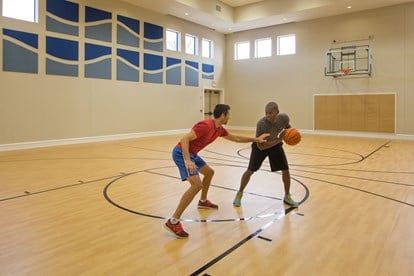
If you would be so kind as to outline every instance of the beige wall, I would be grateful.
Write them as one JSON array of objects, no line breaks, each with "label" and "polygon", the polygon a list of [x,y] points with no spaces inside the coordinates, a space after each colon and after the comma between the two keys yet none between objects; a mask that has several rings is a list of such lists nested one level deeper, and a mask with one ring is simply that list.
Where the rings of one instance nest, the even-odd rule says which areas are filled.
[{"label": "beige wall", "polygon": [[[414,4],[396,6],[363,12],[303,22],[293,23],[227,35],[220,34],[208,28],[193,24],[176,18],[158,14],[130,5],[108,0],[87,1],[88,5],[159,25],[213,40],[215,44],[215,75],[217,86],[225,89],[224,100],[233,107],[230,126],[252,128],[263,114],[264,105],[269,101],[277,101],[282,111],[289,113],[293,125],[301,129],[313,129],[313,99],[315,94],[396,93],[396,133],[414,135],[414,109],[410,107],[414,100],[414,69],[411,65],[414,56]],[[0,144],[132,133],[188,129],[196,121],[203,117],[200,111],[202,107],[203,89],[212,83],[208,80],[201,80],[199,88],[142,83],[135,83],[106,80],[52,76],[45,74],[45,57],[40,53],[39,58],[40,72],[36,75],[0,71]],[[369,37],[374,37],[370,42],[373,58],[373,74],[370,78],[343,79],[324,76],[325,52],[334,47],[333,40],[346,41]],[[236,41],[249,40],[254,43],[253,39],[287,34],[297,34],[297,55],[234,61],[233,45]],[[45,38],[44,1],[40,1],[40,24],[31,24],[0,17],[0,27],[37,33]],[[40,39],[39,52],[44,54],[44,39]],[[179,57],[184,60],[190,58],[181,53]],[[203,63],[201,57],[191,58]],[[81,12],[85,1],[81,1]],[[80,67],[80,76],[84,73]]]},{"label": "beige wall", "polygon": [[[396,93],[396,133],[401,134],[414,134],[414,110],[411,106],[414,101],[414,68],[410,66],[414,59],[414,4],[408,4],[303,22],[293,23],[227,35],[226,46],[227,85],[226,94],[226,101],[233,107],[231,125],[243,127],[255,127],[256,122],[264,113],[264,106],[269,100],[278,102],[281,110],[289,114],[293,125],[301,129],[313,129],[313,99],[315,94]],[[328,49],[337,47],[341,45],[332,41],[337,40],[342,42],[369,38],[373,36],[373,40],[356,42],[371,45],[373,60],[373,72],[371,77],[357,78],[336,78],[324,76],[325,58],[325,53]],[[256,38],[270,37],[274,38],[278,35],[296,34],[297,44],[297,54],[289,56],[273,56],[268,58],[234,61],[234,42],[248,40],[253,44]]]},{"label": "beige wall", "polygon": [[[136,83],[114,80],[116,73],[115,59],[113,55],[112,74],[113,80],[102,80],[83,77],[83,67],[79,67],[79,78],[45,75],[45,38],[45,1],[40,1],[38,25],[0,17],[0,29],[7,28],[39,34],[39,74],[29,74],[0,71],[0,144],[7,144],[34,141],[65,139],[134,133],[189,129],[195,121],[204,117],[200,110],[203,106],[203,87],[211,87],[211,80],[200,79],[200,87],[193,87],[144,83],[142,76],[142,61],[140,82]],[[85,4],[92,7],[112,12],[115,21],[117,14],[138,19],[141,23],[148,22],[180,31],[183,35],[187,32],[202,38],[213,40],[215,45],[214,60],[163,51],[162,55],[200,62],[200,71],[202,62],[215,65],[215,77],[218,86],[224,86],[223,65],[224,61],[225,37],[211,29],[190,23],[171,16],[162,15],[117,1],[95,1],[80,1],[80,18],[83,18],[83,8]],[[79,36],[83,38],[83,24],[81,19]],[[80,61],[82,62],[83,52],[80,46]],[[2,56],[0,56],[0,68],[2,68]],[[113,23],[113,34],[117,25]],[[0,43],[0,53],[4,52]],[[67,39],[74,39],[69,35]],[[184,68],[181,75],[184,77]]]}]

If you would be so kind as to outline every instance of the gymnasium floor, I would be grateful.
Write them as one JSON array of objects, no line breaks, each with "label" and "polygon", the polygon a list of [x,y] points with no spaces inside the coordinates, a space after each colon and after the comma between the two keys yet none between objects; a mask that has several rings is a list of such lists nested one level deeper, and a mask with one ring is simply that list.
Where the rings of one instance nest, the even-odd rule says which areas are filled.
[{"label": "gymnasium floor", "polygon": [[[267,161],[260,171],[253,175],[244,195],[241,207],[236,208],[231,205],[242,174],[247,166],[250,146],[219,139],[199,154],[214,168],[215,172],[208,198],[220,205],[219,210],[197,210],[195,199],[184,214],[184,229],[191,234],[188,239],[177,239],[161,228],[165,220],[172,214],[182,194],[189,184],[179,180],[177,170],[171,158],[171,150],[182,135],[166,136],[0,152],[0,275],[319,275],[392,275],[413,276],[414,241],[414,141],[330,136],[303,135],[301,143],[295,146],[284,145],[289,160],[292,179],[291,191],[293,198],[302,204],[296,209],[283,204],[283,186],[280,173],[270,173]],[[252,132],[234,132],[251,136]]]}]

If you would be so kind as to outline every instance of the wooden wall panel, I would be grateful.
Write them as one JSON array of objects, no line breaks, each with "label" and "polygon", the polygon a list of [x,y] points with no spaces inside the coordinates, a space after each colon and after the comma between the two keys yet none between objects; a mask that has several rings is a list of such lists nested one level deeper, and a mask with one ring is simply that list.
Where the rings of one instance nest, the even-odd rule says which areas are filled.
[{"label": "wooden wall panel", "polygon": [[378,132],[395,133],[395,94],[359,94],[357,95],[315,95],[314,102],[314,123],[315,129],[324,130],[362,131],[371,132]]}]

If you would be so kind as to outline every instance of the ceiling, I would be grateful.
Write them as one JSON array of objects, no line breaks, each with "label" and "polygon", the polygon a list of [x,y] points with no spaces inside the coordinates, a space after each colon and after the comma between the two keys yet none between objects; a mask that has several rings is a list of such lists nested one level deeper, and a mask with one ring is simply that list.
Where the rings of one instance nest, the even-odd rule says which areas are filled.
[{"label": "ceiling", "polygon": [[120,0],[128,3],[163,14],[174,16],[198,24],[208,27],[224,34],[270,26],[320,18],[355,12],[411,2],[414,2],[414,0],[220,0]]}]

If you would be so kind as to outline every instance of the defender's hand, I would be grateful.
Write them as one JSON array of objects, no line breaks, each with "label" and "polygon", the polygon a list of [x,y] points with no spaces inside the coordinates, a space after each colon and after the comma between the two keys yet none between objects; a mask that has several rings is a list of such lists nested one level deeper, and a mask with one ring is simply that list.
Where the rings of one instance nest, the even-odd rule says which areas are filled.
[{"label": "defender's hand", "polygon": [[255,142],[259,143],[263,143],[266,142],[266,138],[270,136],[270,133],[265,133],[261,135],[255,139]]}]

